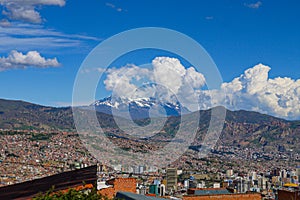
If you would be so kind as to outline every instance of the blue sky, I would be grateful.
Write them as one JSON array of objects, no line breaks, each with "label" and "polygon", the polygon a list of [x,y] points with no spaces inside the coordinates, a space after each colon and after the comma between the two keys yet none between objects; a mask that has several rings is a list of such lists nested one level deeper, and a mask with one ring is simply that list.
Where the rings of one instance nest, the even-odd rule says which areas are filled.
[{"label": "blue sky", "polygon": [[[284,1],[264,0],[258,1],[242,0],[203,0],[199,1],[193,0],[175,1],[147,0],[140,1],[134,0],[80,0],[76,1],[52,0],[47,0],[42,5],[42,1],[34,0],[19,4],[17,0],[10,1],[13,5],[9,4],[7,0],[0,0],[0,8],[2,12],[0,16],[0,56],[3,62],[11,62],[8,58],[12,51],[23,54],[15,54],[15,56],[25,56],[28,52],[37,51],[34,55],[44,59],[43,63],[28,63],[24,65],[2,67],[0,71],[0,98],[11,99],[19,99],[41,104],[58,106],[71,104],[73,85],[76,74],[83,60],[94,47],[107,38],[125,30],[142,27],[162,27],[172,29],[184,33],[199,42],[211,56],[217,65],[224,81],[229,82],[243,74],[245,70],[259,63],[270,66],[269,77],[289,77],[293,79],[299,79],[300,75],[300,5],[299,1]],[[54,63],[56,58],[58,63]]]}]

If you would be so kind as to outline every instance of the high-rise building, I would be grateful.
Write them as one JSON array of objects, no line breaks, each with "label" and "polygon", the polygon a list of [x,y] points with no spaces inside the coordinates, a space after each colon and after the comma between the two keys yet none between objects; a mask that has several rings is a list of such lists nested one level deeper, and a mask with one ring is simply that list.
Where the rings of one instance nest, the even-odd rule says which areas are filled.
[{"label": "high-rise building", "polygon": [[257,172],[253,171],[251,174],[252,180],[257,180]]},{"label": "high-rise building", "polygon": [[184,181],[184,188],[188,189],[189,187],[189,181],[190,180],[186,179]]},{"label": "high-rise building", "polygon": [[258,187],[262,189],[262,190],[266,190],[268,187],[268,181],[266,177],[260,177],[258,180]]},{"label": "high-rise building", "polygon": [[272,168],[271,175],[274,176],[279,176],[280,174],[280,169],[278,168],[274,168],[273,170]]},{"label": "high-rise building", "polygon": [[165,185],[164,184],[160,184],[159,189],[159,195],[161,196],[165,196]]},{"label": "high-rise building", "polygon": [[167,191],[176,191],[177,189],[177,169],[175,168],[168,168],[166,171],[167,178],[166,179],[166,183],[167,181],[166,187]]},{"label": "high-rise building", "polygon": [[139,174],[143,174],[144,172],[144,166],[139,166]]},{"label": "high-rise building", "polygon": [[297,166],[296,171],[296,175],[298,176],[298,180],[300,180],[300,166]]},{"label": "high-rise building", "polygon": [[214,183],[213,186],[213,188],[220,188],[220,186],[221,188],[220,183]]},{"label": "high-rise building", "polygon": [[280,172],[280,177],[283,178],[287,178],[287,171],[284,169],[283,168]]},{"label": "high-rise building", "polygon": [[227,170],[226,171],[226,177],[229,178],[233,176],[233,170],[231,169]]},{"label": "high-rise building", "polygon": [[149,186],[149,194],[155,194],[155,196],[158,196],[159,192],[158,189],[158,185],[153,184]]}]

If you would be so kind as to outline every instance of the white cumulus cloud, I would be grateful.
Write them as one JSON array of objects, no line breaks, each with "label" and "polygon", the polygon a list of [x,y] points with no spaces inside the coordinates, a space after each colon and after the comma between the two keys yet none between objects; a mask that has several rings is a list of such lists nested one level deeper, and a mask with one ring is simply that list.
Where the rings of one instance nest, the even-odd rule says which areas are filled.
[{"label": "white cumulus cloud", "polygon": [[107,77],[104,83],[107,90],[115,92],[114,93],[114,95],[121,97],[126,97],[128,98],[133,96],[138,94],[134,94],[136,90],[137,90],[139,86],[135,83],[133,82],[141,80],[142,78],[147,79],[149,79],[150,73],[151,72],[147,69],[138,67],[139,66],[132,65],[128,65],[118,69],[114,68],[108,69],[107,73]]},{"label": "white cumulus cloud", "polygon": [[2,14],[8,17],[9,19],[14,20],[18,20],[33,23],[40,23],[42,22],[42,18],[40,15],[39,11],[36,10],[42,6],[59,6],[61,7],[65,5],[66,1],[64,0],[0,0],[0,6],[1,4],[4,8],[2,12]]},{"label": "white cumulus cloud", "polygon": [[57,58],[47,59],[41,56],[39,52],[35,51],[31,51],[27,52],[27,54],[13,50],[7,57],[0,57],[0,71],[3,71],[11,69],[24,69],[28,67],[44,68],[51,67],[57,67],[61,64],[55,59]]},{"label": "white cumulus cloud", "polygon": [[167,101],[171,102],[178,101],[182,104],[190,109],[196,109],[192,107],[198,102],[198,94],[200,93],[200,89],[205,83],[205,79],[203,75],[196,71],[194,67],[185,68],[178,59],[166,57],[156,57],[152,62],[152,67],[148,68],[143,68],[133,65],[129,65],[119,68],[112,68],[107,71],[107,77],[104,82],[106,89],[113,92],[115,96],[126,98],[134,98],[153,97],[161,101]]},{"label": "white cumulus cloud", "polygon": [[[300,79],[294,80],[288,77],[281,77],[269,78],[270,67],[262,64],[257,65],[244,71],[244,73],[229,82],[224,82],[219,89],[209,90],[202,88],[205,84],[205,79],[204,75],[196,71],[194,67],[185,68],[178,59],[166,57],[157,57],[152,62],[152,68],[143,68],[133,65],[129,65],[119,68],[112,68],[107,71],[107,77],[104,83],[107,90],[112,91],[116,96],[132,98],[155,97],[162,101],[178,101],[183,105],[192,111],[199,109],[208,109],[212,107],[221,105],[231,110],[238,110],[242,109],[252,111],[256,111],[287,119],[300,119]],[[155,83],[156,85],[148,84]]]},{"label": "white cumulus cloud", "polygon": [[262,64],[258,64],[252,68],[248,69],[240,76],[227,83],[223,83],[220,90],[207,91],[203,90],[200,96],[201,104],[201,108],[206,109],[218,105],[222,105],[232,110],[237,110],[241,109],[261,112],[275,116],[288,119],[300,119],[300,79],[296,80],[286,77],[283,78],[279,77],[271,79],[269,76],[270,67]]}]

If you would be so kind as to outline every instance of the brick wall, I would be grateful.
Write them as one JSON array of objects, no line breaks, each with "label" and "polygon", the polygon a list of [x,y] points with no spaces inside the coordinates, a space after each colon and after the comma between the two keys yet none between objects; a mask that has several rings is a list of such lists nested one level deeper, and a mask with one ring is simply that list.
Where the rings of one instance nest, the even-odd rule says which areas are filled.
[{"label": "brick wall", "polygon": [[136,193],[136,179],[134,178],[117,178],[119,179],[114,179],[114,183],[113,184],[116,191],[120,191]]},{"label": "brick wall", "polygon": [[112,199],[116,194],[116,192],[114,188],[104,188],[106,189],[102,189],[97,192],[97,193],[107,197],[110,199]]},{"label": "brick wall", "polygon": [[228,195],[214,195],[196,196],[185,196],[184,195],[183,200],[261,200],[262,198],[260,194],[230,194]]},{"label": "brick wall", "polygon": [[107,181],[107,184],[111,185],[114,187],[102,189],[98,191],[98,193],[108,197],[108,198],[112,198],[115,197],[116,193],[120,191],[127,192],[136,193],[136,179],[134,178],[118,178],[114,179]]}]

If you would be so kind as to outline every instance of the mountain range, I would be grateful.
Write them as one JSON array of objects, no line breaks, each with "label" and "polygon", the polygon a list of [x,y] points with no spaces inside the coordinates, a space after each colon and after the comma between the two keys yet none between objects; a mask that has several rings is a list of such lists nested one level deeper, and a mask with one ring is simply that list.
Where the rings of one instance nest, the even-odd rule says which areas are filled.
[{"label": "mountain range", "polygon": [[59,108],[51,107],[34,104],[22,101],[14,100],[10,100],[0,99],[0,128],[5,129],[19,129],[32,130],[36,129],[41,130],[69,130],[74,129],[72,111],[71,107]]},{"label": "mountain range", "polygon": [[148,98],[137,98],[133,99],[127,98],[121,98],[119,97],[115,98],[111,96],[97,101],[89,106],[94,107],[96,111],[108,114],[113,114],[122,117],[136,119],[143,119],[151,117],[179,116],[190,112],[187,108],[183,107],[179,102],[164,102],[152,97]]},{"label": "mountain range", "polygon": [[[227,110],[223,129],[220,140],[223,144],[229,145],[256,146],[263,148],[269,148],[274,150],[280,146],[286,149],[298,150],[300,142],[299,134],[300,132],[300,121],[290,121],[263,114],[256,112],[240,110],[241,111],[233,111]],[[58,108],[38,105],[22,101],[8,100],[0,99],[0,129],[44,130],[49,131],[54,130],[75,131],[71,107]],[[180,123],[180,112],[176,113],[171,117],[170,113],[163,128],[151,138],[160,140],[165,139],[172,138],[176,132]],[[100,124],[108,134],[119,136],[126,137],[118,128],[115,122],[115,118],[107,112],[97,112],[97,116]],[[192,119],[197,112],[200,112],[200,116],[199,127],[195,143],[202,140],[209,126],[211,115],[211,110],[204,110],[185,114]],[[146,111],[150,109],[147,105],[150,103],[143,99],[139,102],[130,102],[137,107],[135,109],[145,108]],[[110,101],[102,100],[94,103],[93,105],[99,107],[106,106],[106,108],[112,107],[117,105],[107,105]],[[136,117],[136,122],[140,125],[147,125],[150,119],[142,117]],[[172,105],[172,108],[177,111],[176,105]],[[161,105],[162,108],[169,105]],[[123,121],[129,120],[124,118]],[[138,114],[139,111],[134,114]]]}]

